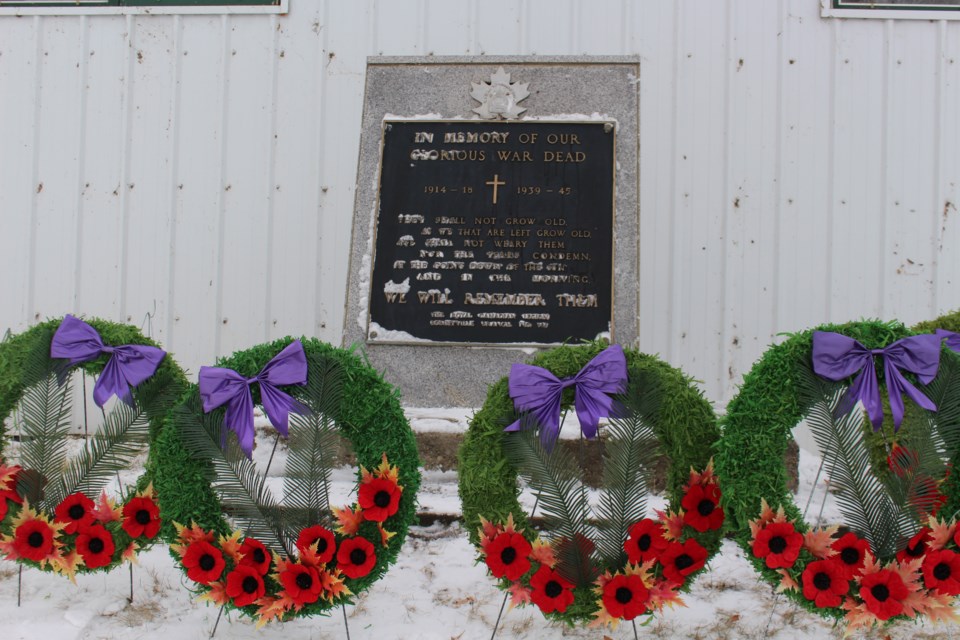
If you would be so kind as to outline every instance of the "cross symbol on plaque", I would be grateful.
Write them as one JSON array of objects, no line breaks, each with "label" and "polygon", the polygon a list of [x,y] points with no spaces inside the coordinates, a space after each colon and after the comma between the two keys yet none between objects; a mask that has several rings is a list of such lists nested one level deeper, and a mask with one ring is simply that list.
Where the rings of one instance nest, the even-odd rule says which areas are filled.
[{"label": "cross symbol on plaque", "polygon": [[492,202],[493,204],[497,204],[497,195],[499,186],[503,186],[507,183],[499,180],[498,174],[495,174],[492,181],[487,181],[485,184],[493,187]]}]

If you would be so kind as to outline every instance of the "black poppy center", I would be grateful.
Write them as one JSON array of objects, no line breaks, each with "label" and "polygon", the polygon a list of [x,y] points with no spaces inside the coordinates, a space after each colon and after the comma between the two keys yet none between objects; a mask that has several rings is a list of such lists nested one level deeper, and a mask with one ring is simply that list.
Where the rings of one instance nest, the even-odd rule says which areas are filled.
[{"label": "black poppy center", "polygon": [[620,587],[616,590],[615,597],[616,601],[621,604],[624,605],[628,604],[632,599],[633,595],[632,591],[628,588],[624,587]]},{"label": "black poppy center", "polygon": [[253,552],[253,557],[254,561],[258,564],[262,564],[266,560],[266,556],[263,549],[255,548]]},{"label": "black poppy center", "polygon": [[151,519],[150,512],[145,509],[141,509],[136,512],[135,517],[136,522],[141,525],[148,525]]},{"label": "black poppy center", "polygon": [[774,536],[769,540],[768,546],[771,552],[775,554],[779,554],[783,552],[787,547],[787,543],[785,539],[781,536]]},{"label": "black poppy center", "polygon": [[933,571],[933,574],[936,579],[940,581],[946,580],[950,578],[952,574],[951,567],[946,563],[942,563],[937,564]]},{"label": "black poppy center", "polygon": [[710,515],[714,510],[716,506],[714,502],[708,499],[703,499],[698,503],[697,510],[700,515],[706,517]]},{"label": "black poppy center", "polygon": [[311,588],[313,580],[309,573],[305,572],[297,574],[295,581],[298,587],[303,590],[307,590]]},{"label": "black poppy center", "polygon": [[85,508],[79,504],[74,504],[69,508],[68,513],[69,517],[74,520],[78,520],[83,518],[86,512]]},{"label": "black poppy center", "polygon": [[44,536],[39,532],[34,532],[30,533],[27,539],[28,546],[35,548],[39,548],[43,546]]},{"label": "black poppy center", "polygon": [[514,562],[517,556],[516,548],[512,547],[507,547],[501,551],[500,558],[503,564],[508,565]]},{"label": "black poppy center", "polygon": [[860,552],[854,547],[846,547],[840,552],[840,557],[843,562],[848,565],[852,565],[857,564],[860,560]]},{"label": "black poppy center", "polygon": [[242,584],[242,588],[245,593],[250,594],[255,593],[258,589],[258,582],[253,576],[248,576],[243,579]]},{"label": "black poppy center", "polygon": [[647,551],[650,547],[652,542],[651,536],[645,533],[639,537],[637,541],[637,545],[640,551],[643,552]]},{"label": "black poppy center", "polygon": [[216,563],[215,559],[212,555],[208,553],[201,556],[198,562],[198,566],[204,571],[211,571],[214,567]]},{"label": "black poppy center", "polygon": [[314,540],[317,546],[317,553],[322,554],[326,551],[328,547],[328,543],[327,538],[319,537]]},{"label": "black poppy center", "polygon": [[389,492],[385,490],[379,490],[375,495],[373,500],[375,505],[380,508],[386,508],[390,504],[391,496]]},{"label": "black poppy center", "polygon": [[926,548],[926,544],[924,541],[920,541],[913,546],[908,546],[905,550],[907,555],[915,558],[924,555]]},{"label": "black poppy center", "polygon": [[91,538],[88,543],[88,548],[92,553],[97,554],[101,553],[104,549],[105,545],[102,539],[98,538]]},{"label": "black poppy center", "polygon": [[813,583],[816,588],[821,591],[827,590],[831,587],[832,581],[830,575],[824,572],[818,572],[813,579]]},{"label": "black poppy center", "polygon": [[357,548],[351,551],[349,556],[351,561],[354,565],[362,565],[366,562],[367,558],[367,553],[363,549]]},{"label": "black poppy center", "polygon": [[678,569],[682,570],[687,568],[693,565],[693,559],[687,554],[682,554],[675,559],[675,565]]},{"label": "black poppy center", "polygon": [[562,593],[563,589],[561,585],[556,580],[551,580],[545,585],[544,590],[545,594],[550,598],[556,598]]},{"label": "black poppy center", "polygon": [[871,594],[878,602],[882,602],[886,601],[889,597],[889,590],[887,586],[883,584],[877,584],[871,588]]}]

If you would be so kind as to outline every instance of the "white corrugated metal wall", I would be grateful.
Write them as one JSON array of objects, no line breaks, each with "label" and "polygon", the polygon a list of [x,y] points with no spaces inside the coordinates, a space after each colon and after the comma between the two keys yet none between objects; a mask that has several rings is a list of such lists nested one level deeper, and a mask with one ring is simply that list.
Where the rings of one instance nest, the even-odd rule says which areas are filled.
[{"label": "white corrugated metal wall", "polygon": [[74,312],[143,325],[193,371],[220,355],[286,334],[308,334],[337,344],[342,330],[365,62],[369,55],[516,55],[639,54],[641,58],[641,349],[658,354],[704,382],[708,397],[721,405],[730,398],[740,377],[777,333],[861,317],[899,318],[911,323],[960,306],[960,218],[956,204],[960,175],[960,22],[823,19],[816,0],[585,1],[569,0],[290,0],[289,15],[0,16],[0,327],[19,331],[38,319]]}]

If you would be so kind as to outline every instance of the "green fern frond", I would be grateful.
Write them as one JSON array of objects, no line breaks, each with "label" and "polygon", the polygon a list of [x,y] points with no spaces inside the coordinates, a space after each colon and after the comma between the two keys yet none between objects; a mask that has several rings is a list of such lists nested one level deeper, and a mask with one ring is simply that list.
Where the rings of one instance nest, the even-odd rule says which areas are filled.
[{"label": "green fern frond", "polygon": [[862,427],[865,416],[862,411],[855,410],[837,418],[833,417],[833,411],[846,391],[845,386],[819,378],[808,366],[803,366],[796,382],[800,401],[812,407],[805,418],[824,459],[832,487],[836,493],[836,500],[847,524],[859,535],[867,539],[879,557],[888,558],[895,554],[900,536],[900,508],[895,505],[872,470],[869,451],[864,441]]},{"label": "green fern frond", "polygon": [[635,376],[625,396],[619,399],[622,409],[618,417],[611,417],[604,449],[603,483],[597,508],[598,524],[598,551],[606,566],[618,567],[627,562],[623,544],[631,525],[645,516],[647,489],[659,448],[659,442],[651,427],[644,421],[643,416],[654,415],[660,403],[659,387]]},{"label": "green fern frond", "polygon": [[220,447],[222,430],[223,410],[204,414],[198,392],[194,392],[172,412],[172,421],[179,427],[181,439],[185,448],[196,458],[210,461],[210,481],[224,508],[244,530],[246,535],[257,538],[270,549],[289,556],[291,552],[284,539],[282,511],[270,490],[264,484],[253,462],[247,458],[240,448],[235,437],[228,437],[226,449]]},{"label": "green fern frond", "polygon": [[27,388],[22,395],[15,418],[21,439],[21,466],[30,473],[24,474],[19,484],[23,495],[33,504],[49,510],[59,503],[54,501],[52,495],[45,495],[45,488],[52,479],[59,477],[65,467],[67,455],[66,447],[72,409],[72,386],[69,380],[63,385],[59,385],[55,373],[49,372],[40,381]]},{"label": "green fern frond", "polygon": [[590,510],[585,489],[580,480],[579,469],[575,460],[563,447],[557,446],[549,454],[542,444],[536,429],[525,428],[515,433],[505,433],[503,437],[503,451],[508,461],[536,492],[539,506],[543,513],[548,527],[560,541],[576,541],[570,554],[559,554],[557,569],[563,576],[578,586],[585,587],[591,583],[591,576],[597,572],[590,559],[580,552],[584,546],[583,542],[595,537],[588,523]]},{"label": "green fern frond", "polygon": [[951,460],[960,450],[960,354],[947,351],[942,353],[937,377],[922,390],[937,406],[937,413],[924,412],[928,421],[930,429],[934,431],[942,442],[944,459]]},{"label": "green fern frond", "polygon": [[155,415],[165,407],[169,407],[178,396],[180,388],[171,371],[159,370],[156,374],[138,387],[135,398],[136,406],[132,408],[122,402],[117,402],[105,418],[104,422],[82,451],[74,457],[58,482],[50,487],[49,502],[55,505],[74,492],[81,491],[93,498],[121,471],[127,468],[133,458],[143,451],[149,441],[150,429],[150,415]]},{"label": "green fern frond", "polygon": [[297,395],[298,399],[311,408],[312,414],[307,416],[292,414],[289,435],[289,447],[284,484],[284,505],[287,509],[286,534],[288,539],[295,539],[301,529],[320,523],[329,525],[329,477],[339,443],[338,431],[334,417],[342,398],[343,381],[342,370],[336,361],[328,358],[315,358],[309,363],[311,374],[306,385]]}]

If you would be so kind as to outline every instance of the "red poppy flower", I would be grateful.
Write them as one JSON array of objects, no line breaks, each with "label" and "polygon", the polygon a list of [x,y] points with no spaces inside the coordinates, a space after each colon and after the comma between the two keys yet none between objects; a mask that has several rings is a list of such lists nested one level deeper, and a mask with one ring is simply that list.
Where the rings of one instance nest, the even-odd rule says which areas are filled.
[{"label": "red poppy flower", "polygon": [[532,588],[531,599],[539,607],[543,613],[550,613],[556,611],[563,613],[574,600],[573,584],[563,578],[556,572],[543,564],[538,571],[532,576],[530,583]]},{"label": "red poppy flower", "polygon": [[143,497],[134,497],[123,506],[123,528],[132,538],[145,537],[151,539],[155,537],[159,531],[161,524],[159,510],[156,504],[151,498]]},{"label": "red poppy flower", "polygon": [[287,595],[298,605],[310,604],[318,599],[323,589],[322,584],[316,569],[300,564],[289,564],[286,569],[279,574],[279,578]]},{"label": "red poppy flower", "polygon": [[8,511],[7,500],[0,495],[0,523],[4,520],[6,516]]},{"label": "red poppy flower", "polygon": [[55,509],[55,521],[64,523],[68,525],[62,530],[67,534],[76,534],[80,528],[93,524],[94,519],[95,503],[82,493],[78,492],[66,497]]},{"label": "red poppy flower", "polygon": [[183,556],[182,562],[187,569],[187,577],[200,584],[209,584],[219,579],[225,567],[225,562],[221,551],[203,539],[190,544]]},{"label": "red poppy flower", "polygon": [[657,559],[662,552],[667,548],[668,543],[663,534],[663,528],[661,523],[648,518],[635,522],[630,528],[628,536],[624,543],[624,549],[630,563],[634,564]]},{"label": "red poppy flower", "polygon": [[499,578],[506,576],[510,581],[517,580],[529,570],[531,566],[528,556],[532,550],[532,546],[521,533],[499,533],[488,545],[485,560],[494,577]]},{"label": "red poppy flower", "polygon": [[626,575],[620,574],[615,576],[603,586],[602,600],[604,607],[612,617],[627,620],[631,620],[644,613],[647,609],[647,602],[649,595],[649,591],[639,575]]},{"label": "red poppy flower", "polygon": [[109,531],[101,525],[93,525],[81,528],[76,540],[76,547],[87,567],[91,569],[108,565],[112,562],[115,549],[113,538]]},{"label": "red poppy flower", "polygon": [[350,578],[359,578],[367,575],[373,567],[376,561],[376,557],[373,545],[367,540],[361,537],[345,538],[341,543],[337,555],[338,567],[342,573]]},{"label": "red poppy flower", "polygon": [[845,575],[847,568],[834,558],[828,560],[822,560],[811,562],[802,573],[803,593],[804,597],[814,602],[817,607],[822,608],[840,606],[843,598],[849,591],[849,582]]},{"label": "red poppy flower", "polygon": [[332,559],[336,550],[336,546],[334,534],[323,526],[317,525],[301,530],[296,543],[297,548],[302,551],[309,548],[315,543],[317,544],[317,552],[319,563],[327,563]]},{"label": "red poppy flower", "polygon": [[843,573],[843,578],[849,580],[859,574],[863,567],[866,554],[870,547],[868,541],[860,538],[853,532],[849,532],[831,544],[831,548],[838,552],[834,557]]},{"label": "red poppy flower", "polygon": [[265,595],[265,586],[260,573],[255,567],[241,564],[228,574],[226,584],[226,594],[233,599],[233,604],[238,607],[248,606]]},{"label": "red poppy flower", "polygon": [[753,542],[752,551],[755,557],[764,559],[767,567],[772,569],[779,568],[788,568],[793,566],[797,559],[803,542],[803,536],[796,531],[792,523],[785,522],[783,523],[771,523],[758,532]]},{"label": "red poppy flower", "polygon": [[886,620],[903,612],[902,600],[908,596],[909,591],[899,575],[890,569],[883,569],[878,572],[866,575],[861,579],[860,596],[866,604],[868,610],[881,620]]},{"label": "red poppy flower", "polygon": [[358,503],[363,510],[364,518],[369,521],[382,522],[397,512],[402,491],[396,483],[385,478],[375,478],[360,485],[358,493]]},{"label": "red poppy flower", "polygon": [[926,554],[930,537],[931,530],[927,527],[922,527],[908,542],[905,548],[898,552],[896,556],[897,560],[902,563],[922,557]]},{"label": "red poppy flower", "polygon": [[930,551],[925,557],[922,566],[925,586],[929,589],[933,589],[942,594],[954,596],[960,595],[960,556],[952,550]]},{"label": "red poppy flower", "polygon": [[40,519],[33,518],[26,521],[15,529],[13,547],[17,556],[38,562],[49,558],[53,551],[53,544],[54,532],[50,525]]},{"label": "red poppy flower", "polygon": [[663,576],[671,585],[679,585],[683,583],[688,575],[702,568],[705,564],[707,556],[707,550],[695,540],[691,538],[682,543],[676,542],[671,542],[661,556],[660,561],[663,566]]},{"label": "red poppy flower", "polygon": [[724,520],[724,512],[719,506],[721,492],[717,484],[698,485],[691,486],[681,501],[681,505],[685,511],[683,517],[684,523],[692,527],[699,532],[721,528]]},{"label": "red poppy flower", "polygon": [[247,537],[244,541],[239,550],[241,557],[239,564],[245,566],[253,567],[262,576],[268,573],[271,562],[271,557],[269,552],[263,544],[255,538]]}]

